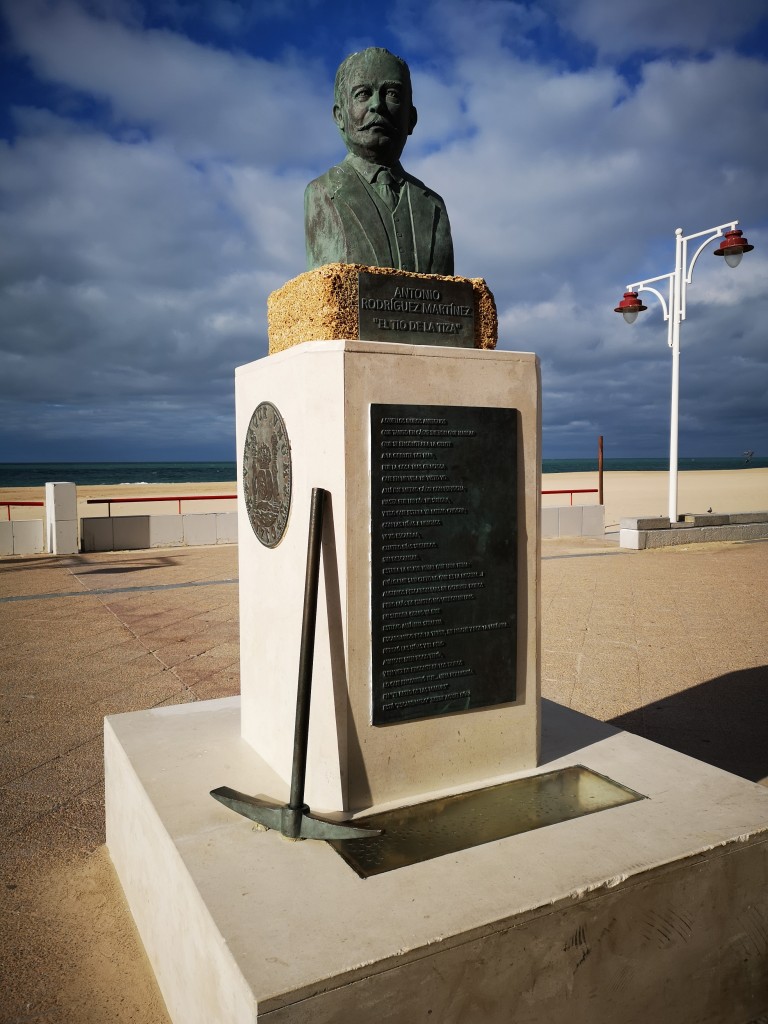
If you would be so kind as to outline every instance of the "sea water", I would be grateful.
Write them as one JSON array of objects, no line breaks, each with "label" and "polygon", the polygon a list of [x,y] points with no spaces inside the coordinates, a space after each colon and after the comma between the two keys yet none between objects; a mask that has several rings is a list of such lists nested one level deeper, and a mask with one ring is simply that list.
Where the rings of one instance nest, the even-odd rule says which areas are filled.
[{"label": "sea water", "polygon": [[[72,482],[80,486],[130,484],[206,483],[233,483],[236,479],[236,462],[129,462],[95,463],[60,462],[48,463],[0,463],[0,488],[43,486],[46,482],[60,480]],[[768,457],[753,456],[749,461],[744,457],[680,458],[678,470],[735,470],[749,468],[768,468]],[[640,472],[645,471],[665,471],[670,467],[666,457],[636,459],[608,458],[604,460],[604,471]],[[585,459],[543,459],[542,473],[597,472],[596,458]]]}]

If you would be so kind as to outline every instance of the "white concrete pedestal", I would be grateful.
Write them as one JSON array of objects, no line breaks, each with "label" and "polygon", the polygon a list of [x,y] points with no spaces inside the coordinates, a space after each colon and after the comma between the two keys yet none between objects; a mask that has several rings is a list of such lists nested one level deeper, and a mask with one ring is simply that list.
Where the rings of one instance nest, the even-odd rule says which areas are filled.
[{"label": "white concrete pedestal", "polygon": [[324,842],[290,843],[273,832],[262,833],[207,795],[220,784],[284,801],[287,787],[241,737],[238,697],[110,717],[105,724],[107,844],[174,1024],[374,1024],[426,1021],[447,1024],[745,1024],[768,1015],[768,790],[667,749],[544,701],[541,771],[580,763],[644,794],[646,799],[363,880]]},{"label": "white concrete pedestal", "polygon": [[[280,410],[291,446],[292,497],[287,529],[277,548],[264,547],[253,533],[245,508],[241,464],[238,482],[242,735],[286,783],[290,778],[310,496],[313,486],[327,491],[314,666],[306,798],[315,811],[357,810],[387,801],[407,801],[436,788],[467,784],[480,786],[507,772],[536,766],[538,751],[539,648],[539,537],[540,429],[538,360],[530,353],[354,341],[315,341],[238,368],[236,373],[237,449],[242,459],[247,429],[255,409],[265,401]],[[517,597],[516,700],[504,704],[376,727],[371,722],[371,404],[516,409],[517,449],[512,448],[518,507],[509,509],[510,532],[517,521],[516,573],[507,580]],[[489,431],[478,439],[478,456],[509,465],[509,445],[495,446]]]}]

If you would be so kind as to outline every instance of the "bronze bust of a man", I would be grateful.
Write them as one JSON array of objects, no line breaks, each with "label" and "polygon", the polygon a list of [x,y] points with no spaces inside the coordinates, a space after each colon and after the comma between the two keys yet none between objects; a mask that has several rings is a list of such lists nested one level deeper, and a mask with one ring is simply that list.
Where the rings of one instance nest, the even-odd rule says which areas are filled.
[{"label": "bronze bust of a man", "polygon": [[347,158],[308,185],[305,194],[305,229],[308,270],[333,262],[353,263],[444,275],[454,274],[453,248],[449,223],[444,201],[422,182],[405,172],[400,163],[401,152],[418,119],[412,100],[410,73],[406,62],[383,48],[370,48],[347,57],[336,73],[333,116],[348,150]]}]

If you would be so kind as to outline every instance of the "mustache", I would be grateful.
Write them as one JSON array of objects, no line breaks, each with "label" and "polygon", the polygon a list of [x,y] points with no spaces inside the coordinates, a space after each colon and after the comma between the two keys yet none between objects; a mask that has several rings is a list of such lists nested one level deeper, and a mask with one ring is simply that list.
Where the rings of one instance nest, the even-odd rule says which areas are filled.
[{"label": "mustache", "polygon": [[377,116],[365,122],[359,130],[363,131],[375,127],[392,128],[392,122],[385,118]]}]

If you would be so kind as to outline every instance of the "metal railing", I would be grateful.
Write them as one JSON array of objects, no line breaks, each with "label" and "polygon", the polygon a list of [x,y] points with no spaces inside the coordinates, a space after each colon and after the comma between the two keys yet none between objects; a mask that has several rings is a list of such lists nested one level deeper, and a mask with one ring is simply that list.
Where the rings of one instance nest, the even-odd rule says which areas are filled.
[{"label": "metal railing", "polygon": [[86,504],[108,504],[108,510],[107,514],[111,517],[111,505],[121,503],[135,503],[173,501],[178,503],[178,514],[181,514],[181,503],[186,501],[219,500],[233,500],[237,498],[237,494],[227,494],[225,495],[197,495],[163,496],[96,498],[86,499]]},{"label": "metal railing", "polygon": [[[227,494],[223,495],[200,495],[160,496],[97,498],[86,499],[86,504],[108,504],[108,515],[111,516],[111,504],[155,502],[164,502],[173,501],[177,503],[177,511],[180,515],[182,502],[189,501],[214,500],[236,500],[237,494]],[[542,495],[570,494],[570,504],[573,505],[573,494],[598,493],[598,488],[587,488],[581,489],[576,488],[572,489],[548,489],[540,491]],[[10,511],[11,507],[24,506],[43,507],[45,503],[41,501],[0,501],[0,506],[6,507],[9,521],[11,517]]]},{"label": "metal railing", "polygon": [[540,494],[545,495],[570,494],[570,505],[573,505],[573,494],[599,493],[599,488],[589,488],[587,489],[575,489],[549,490],[542,490]]},{"label": "metal railing", "polygon": [[8,521],[11,521],[11,507],[44,507],[44,501],[0,501],[0,506],[5,506],[7,510],[7,517]]},{"label": "metal railing", "polygon": [[[199,495],[161,496],[97,498],[86,499],[86,504],[108,504],[107,516],[111,516],[111,504],[155,502],[167,502],[172,501],[177,503],[177,513],[181,514],[182,502],[188,501],[217,500],[236,500],[237,494],[226,494],[222,495]],[[598,493],[598,488],[575,488],[573,489],[548,489],[540,491],[542,495],[568,494],[570,498],[570,505],[573,506],[573,494]],[[7,511],[7,520],[11,521],[11,507],[44,507],[45,503],[41,501],[0,501],[0,507],[5,507]]]}]

